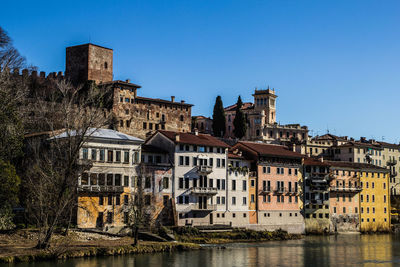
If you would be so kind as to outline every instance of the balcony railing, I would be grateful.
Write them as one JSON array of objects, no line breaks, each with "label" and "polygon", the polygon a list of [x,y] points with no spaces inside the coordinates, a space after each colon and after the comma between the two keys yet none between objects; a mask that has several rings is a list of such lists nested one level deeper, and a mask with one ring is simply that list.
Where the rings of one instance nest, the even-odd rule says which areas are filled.
[{"label": "balcony railing", "polygon": [[108,186],[90,185],[79,185],[78,187],[78,191],[81,192],[117,192],[121,193],[124,191],[124,187],[122,186]]},{"label": "balcony railing", "polygon": [[271,192],[272,190],[272,188],[267,186],[268,187],[264,187],[260,190],[260,194],[267,194]]},{"label": "balcony railing", "polygon": [[206,204],[194,203],[196,204],[192,204],[189,206],[190,210],[199,211],[211,211],[216,210],[217,206],[216,204]]},{"label": "balcony railing", "polygon": [[212,172],[212,166],[198,166],[197,168],[197,172],[201,173],[208,174]]},{"label": "balcony railing", "polygon": [[392,178],[396,177],[398,173],[396,172],[398,171],[391,171],[390,174],[391,179]]},{"label": "balcony railing", "polygon": [[217,194],[217,188],[215,187],[191,187],[190,190],[192,194],[202,194],[202,195],[206,194],[213,195]]},{"label": "balcony railing", "polygon": [[331,186],[330,189],[330,191],[341,192],[358,192],[362,191],[362,187],[360,186],[347,187],[343,187]]},{"label": "balcony railing", "polygon": [[387,161],[387,165],[389,166],[393,166],[397,164],[397,160],[395,159],[391,159]]},{"label": "balcony railing", "polygon": [[282,194],[286,192],[287,191],[286,188],[282,187],[278,187],[274,189],[274,192],[277,194]]}]

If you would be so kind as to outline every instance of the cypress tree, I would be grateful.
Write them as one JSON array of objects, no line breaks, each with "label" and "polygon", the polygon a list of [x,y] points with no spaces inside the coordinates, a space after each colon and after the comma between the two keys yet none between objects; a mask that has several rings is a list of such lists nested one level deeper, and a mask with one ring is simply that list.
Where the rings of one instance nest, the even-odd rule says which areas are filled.
[{"label": "cypress tree", "polygon": [[245,115],[242,110],[242,106],[243,104],[240,96],[239,95],[238,100],[236,106],[236,110],[235,117],[233,123],[234,127],[234,131],[233,131],[235,136],[240,139],[245,136],[247,130],[247,126],[246,122]]},{"label": "cypress tree", "polygon": [[214,107],[213,112],[212,126],[213,130],[214,136],[219,137],[223,137],[225,133],[226,129],[225,114],[222,101],[221,96],[217,96]]}]

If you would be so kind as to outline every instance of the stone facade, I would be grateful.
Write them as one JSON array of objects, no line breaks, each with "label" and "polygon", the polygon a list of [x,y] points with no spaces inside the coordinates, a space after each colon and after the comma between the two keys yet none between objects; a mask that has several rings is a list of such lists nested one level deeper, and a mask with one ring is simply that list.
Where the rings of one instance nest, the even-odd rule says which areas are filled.
[{"label": "stone facade", "polygon": [[[284,144],[303,143],[307,140],[308,134],[308,128],[305,126],[301,126],[298,124],[293,124],[281,125],[276,122],[276,100],[277,96],[274,89],[269,89],[265,90],[255,90],[253,95],[254,99],[253,103],[248,102],[243,104],[242,109],[246,116],[248,128],[244,140],[255,141],[261,141],[267,143]],[[236,111],[236,104],[225,108],[226,124],[226,131],[225,138],[235,138],[233,131],[234,128],[233,123]]]},{"label": "stone facade", "polygon": [[113,80],[113,51],[114,50],[89,43],[66,48],[66,69],[65,73],[67,78],[74,82],[75,84],[84,83],[85,81],[92,80],[98,84],[102,82],[108,82]]}]

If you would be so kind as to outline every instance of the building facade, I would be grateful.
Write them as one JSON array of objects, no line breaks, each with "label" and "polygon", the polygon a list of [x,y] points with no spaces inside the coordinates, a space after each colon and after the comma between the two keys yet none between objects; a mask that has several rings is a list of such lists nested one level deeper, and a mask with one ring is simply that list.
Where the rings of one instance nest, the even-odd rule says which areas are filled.
[{"label": "building facade", "polygon": [[[285,144],[292,143],[302,143],[306,141],[308,136],[308,128],[305,126],[301,126],[298,124],[292,124],[282,125],[276,122],[276,100],[277,96],[274,89],[268,89],[266,90],[255,90],[253,95],[254,99],[253,103],[248,102],[243,104],[242,109],[247,119],[248,128],[244,140],[255,141],[261,141],[267,143]],[[225,108],[226,124],[226,131],[225,138],[235,138],[233,131],[234,128],[233,123],[236,111],[236,104]]]},{"label": "building facade", "polygon": [[80,228],[97,228],[110,231],[113,228],[117,231],[126,225],[127,221],[128,203],[132,193],[135,189],[135,183],[139,172],[138,168],[140,161],[141,145],[145,141],[110,129],[98,129],[88,138],[80,152],[80,159],[86,161],[90,161],[93,165],[90,170],[82,174],[78,182],[78,195],[77,226]]},{"label": "building facade", "polygon": [[284,146],[250,142],[238,142],[232,149],[240,149],[247,158],[252,159],[254,163],[252,170],[256,171],[257,175],[256,179],[250,187],[255,186],[255,193],[254,197],[250,195],[250,203],[254,203],[256,211],[255,225],[250,225],[253,229],[273,230],[282,229],[294,233],[304,233],[304,219],[302,213],[303,203],[300,196],[301,165],[303,156],[300,154],[289,150]]}]

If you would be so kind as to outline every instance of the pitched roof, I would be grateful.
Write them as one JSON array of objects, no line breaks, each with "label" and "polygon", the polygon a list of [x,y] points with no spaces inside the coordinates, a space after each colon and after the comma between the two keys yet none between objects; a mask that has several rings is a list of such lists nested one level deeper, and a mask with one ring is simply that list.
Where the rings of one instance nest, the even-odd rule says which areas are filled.
[{"label": "pitched roof", "polygon": [[[145,141],[144,140],[116,131],[111,129],[95,128],[89,128],[86,134],[87,139],[88,138],[101,139],[111,139],[125,141],[131,141],[143,143]],[[68,136],[73,136],[77,134],[75,130],[71,130],[69,134],[65,131],[51,138],[65,138]]]},{"label": "pitched roof", "polygon": [[378,144],[365,143],[356,141],[350,141],[346,143],[338,146],[339,147],[364,147],[369,148],[382,149],[382,147]]},{"label": "pitched roof", "polygon": [[341,161],[324,161],[332,167],[349,168],[362,170],[367,169],[379,170],[384,171],[389,171],[388,169],[374,165],[365,163],[360,163]]},{"label": "pitched roof", "polygon": [[378,141],[379,144],[383,147],[387,148],[400,149],[400,145],[398,144],[394,144],[381,141]]},{"label": "pitched roof", "polygon": [[319,160],[319,159],[311,157],[305,157],[304,160],[304,165],[319,166],[329,166],[329,164],[327,162]]},{"label": "pitched roof", "polygon": [[245,158],[241,155],[235,154],[231,152],[228,153],[228,158],[233,159],[243,159]]},{"label": "pitched roof", "polygon": [[[253,103],[251,102],[245,102],[244,104],[243,102],[242,109],[243,110],[248,109],[252,107],[253,105]],[[232,111],[236,110],[236,104],[235,104],[224,108],[225,111]]]},{"label": "pitched roof", "polygon": [[145,101],[154,102],[168,104],[178,105],[191,107],[194,104],[189,104],[182,102],[173,102],[169,100],[165,100],[161,99],[151,98],[141,97],[137,96],[136,99],[136,100],[140,100]]},{"label": "pitched roof", "polygon": [[[171,140],[175,143],[184,144],[188,144],[206,146],[212,146],[228,148],[229,147],[225,142],[221,141],[215,137],[212,136],[207,134],[200,134],[200,133],[197,135],[193,133],[187,133],[170,131],[160,130],[158,132],[162,134]],[[179,141],[176,140],[176,135],[179,135]]]},{"label": "pitched roof", "polygon": [[315,140],[346,140],[346,138],[345,137],[341,137],[331,134],[327,133],[329,134],[325,134],[320,136],[316,136],[311,139]]},{"label": "pitched roof", "polygon": [[282,157],[299,158],[299,159],[304,157],[305,156],[301,154],[290,150],[286,147],[281,145],[276,145],[261,143],[250,142],[244,141],[240,141],[239,143],[255,152],[260,156],[278,156]]}]

